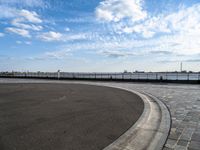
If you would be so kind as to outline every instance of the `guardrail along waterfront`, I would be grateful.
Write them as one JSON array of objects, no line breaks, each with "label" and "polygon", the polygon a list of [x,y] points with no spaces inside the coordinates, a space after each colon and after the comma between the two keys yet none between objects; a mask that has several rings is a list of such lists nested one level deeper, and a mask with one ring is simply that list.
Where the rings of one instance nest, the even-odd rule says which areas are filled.
[{"label": "guardrail along waterfront", "polygon": [[140,72],[120,73],[92,73],[64,72],[0,72],[0,77],[15,78],[35,78],[54,79],[70,79],[89,80],[105,80],[134,81],[145,81],[145,82],[149,81],[168,82],[175,82],[200,83],[200,72],[184,73],[186,72],[146,72],[138,73]]}]

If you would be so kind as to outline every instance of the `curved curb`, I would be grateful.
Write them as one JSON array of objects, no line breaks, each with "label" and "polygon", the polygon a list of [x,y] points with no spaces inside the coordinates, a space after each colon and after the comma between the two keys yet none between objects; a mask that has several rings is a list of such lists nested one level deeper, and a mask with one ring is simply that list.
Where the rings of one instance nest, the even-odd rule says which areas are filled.
[{"label": "curved curb", "polygon": [[140,96],[144,102],[144,110],[141,116],[137,122],[126,132],[115,141],[105,148],[102,150],[161,150],[163,147],[167,139],[170,128],[171,121],[169,112],[167,108],[161,101],[149,94],[143,92],[141,93],[130,89],[113,86],[107,86],[126,90],[132,92]]},{"label": "curved curb", "polygon": [[128,130],[116,140],[112,143],[103,149],[104,150],[159,150],[163,149],[165,143],[169,134],[171,123],[170,114],[168,109],[165,104],[155,97],[154,96],[143,91],[141,92],[115,85],[111,85],[99,83],[83,82],[74,82],[77,83],[86,84],[91,85],[102,86],[120,89],[128,91],[140,96],[144,103],[144,110],[142,114],[136,123]]},{"label": "curved curb", "polygon": [[160,108],[161,112],[161,119],[160,126],[159,128],[163,131],[165,132],[162,132],[166,134],[163,134],[159,137],[158,135],[157,138],[159,138],[156,145],[157,145],[157,148],[155,149],[162,149],[166,142],[169,135],[169,134],[171,127],[171,115],[169,110],[167,106],[160,100],[156,97],[148,93],[144,93],[147,95],[157,102]]}]

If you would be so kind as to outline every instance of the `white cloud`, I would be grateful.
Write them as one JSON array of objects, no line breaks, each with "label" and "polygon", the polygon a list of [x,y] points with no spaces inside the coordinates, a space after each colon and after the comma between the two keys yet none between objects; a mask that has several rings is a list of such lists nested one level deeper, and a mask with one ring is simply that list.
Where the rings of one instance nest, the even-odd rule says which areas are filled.
[{"label": "white cloud", "polygon": [[5,34],[0,32],[0,37],[4,37],[5,35]]},{"label": "white cloud", "polygon": [[42,23],[42,20],[41,20],[39,15],[34,11],[30,11],[25,9],[21,9],[21,10],[14,7],[12,7],[5,5],[1,5],[0,3],[0,18],[8,18],[6,19],[13,18],[20,18],[31,23]]},{"label": "white cloud", "polygon": [[14,33],[24,37],[31,37],[31,35],[30,35],[28,30],[16,28],[9,27],[5,29],[7,32]]},{"label": "white cloud", "polygon": [[[156,17],[150,18],[147,20],[142,24],[141,25],[141,30],[138,31],[138,32],[143,33],[146,31],[154,33],[149,37],[153,37],[156,33],[173,33],[178,34],[176,33],[187,34],[200,34],[200,4],[196,4],[198,5],[194,5],[188,8],[181,8],[176,12],[165,15],[160,15]],[[131,29],[133,29],[133,32],[137,32],[135,29],[138,26],[135,26]]]},{"label": "white cloud", "polygon": [[62,59],[66,57],[67,56],[71,55],[71,50],[69,49],[65,49],[61,50],[58,50],[50,52],[46,52],[44,57],[47,58]]},{"label": "white cloud", "polygon": [[[10,19],[11,17],[11,25],[15,27],[7,27],[5,30],[9,32],[15,33],[24,37],[31,37],[29,29],[30,30],[39,31],[43,29],[44,28],[40,25],[37,24],[42,23],[42,21],[37,13],[33,11],[26,10],[24,9],[20,10],[10,7],[2,6],[0,5],[0,18],[5,18]],[[1,9],[2,7],[3,9],[2,11]]]},{"label": "white cloud", "polygon": [[[144,5],[143,0],[105,0],[100,3],[95,12],[97,19],[102,20],[109,22],[112,21],[111,25],[116,33],[123,34],[123,33],[128,34],[134,34],[140,37],[148,38],[152,38],[156,35],[176,35],[180,34],[188,36],[200,35],[200,4],[196,4],[192,6],[188,7],[181,7],[175,12],[171,12],[163,14],[159,14],[155,16],[149,14],[143,9]],[[126,19],[125,21],[122,19]]]},{"label": "white cloud", "polygon": [[181,8],[179,11],[166,16],[164,19],[166,23],[167,21],[171,27],[173,31],[175,31],[183,33],[200,34],[200,4],[196,4],[188,8]]},{"label": "white cloud", "polygon": [[170,33],[172,32],[170,28],[169,27],[169,23],[163,20],[165,19],[160,16],[159,17],[155,17],[149,18],[142,22],[138,24],[124,25],[118,27],[117,30],[120,30],[121,32],[129,34],[136,33],[145,38],[150,38],[154,36],[155,34],[160,33]]},{"label": "white cloud", "polygon": [[31,45],[31,42],[29,41],[16,41],[17,44],[22,44]]},{"label": "white cloud", "polygon": [[33,43],[29,41],[25,41],[24,43],[28,45],[31,45]]},{"label": "white cloud", "polygon": [[185,55],[189,56],[196,55],[200,53],[200,42],[198,35],[194,36],[184,35],[178,34],[176,35],[164,35],[156,38],[148,39],[143,39],[137,40],[130,37],[118,36],[112,39],[110,39],[106,36],[102,36],[96,37],[93,38],[93,41],[77,42],[73,44],[69,44],[65,47],[68,49],[72,49],[75,51],[84,51],[99,54],[104,56],[121,57],[131,57],[135,55],[140,56],[144,56],[155,55],[160,58],[160,55],[168,57],[176,56],[181,55]]},{"label": "white cloud", "polygon": [[94,22],[96,21],[92,18],[94,17],[88,16],[84,16],[80,17],[76,18],[77,17],[73,18],[65,18],[64,21],[68,23],[89,23]]},{"label": "white cloud", "polygon": [[40,19],[38,14],[34,11],[29,11],[24,9],[19,12],[19,16],[23,17],[24,18],[28,21],[32,23],[42,23],[42,20]]},{"label": "white cloud", "polygon": [[35,57],[30,57],[27,59],[32,60],[40,60],[55,59],[60,59],[58,60],[63,59],[64,59],[68,56],[71,56],[72,55],[71,50],[72,49],[68,49],[64,47],[62,47],[57,50],[52,51],[48,51],[39,56]]},{"label": "white cloud", "polygon": [[46,7],[47,5],[47,3],[42,0],[0,0],[0,4],[9,5],[10,6],[14,6],[18,5],[21,6],[36,7]]},{"label": "white cloud", "polygon": [[113,21],[114,19],[114,17],[111,12],[107,10],[103,10],[98,8],[96,11],[97,18],[101,20],[108,21]]},{"label": "white cloud", "polygon": [[115,58],[124,57],[136,56],[136,53],[132,52],[134,51],[129,51],[123,50],[125,51],[121,50],[101,50],[103,51],[99,51],[98,53],[103,55],[107,57],[111,57]]},{"label": "white cloud", "polygon": [[13,20],[12,20],[11,24],[16,27],[20,28],[33,30],[38,31],[42,30],[44,28],[40,25],[36,25],[32,24],[23,23],[25,20],[22,18],[17,18]]},{"label": "white cloud", "polygon": [[51,31],[43,33],[37,37],[44,41],[58,41],[62,40],[62,36],[64,35],[60,34],[62,33]]},{"label": "white cloud", "polygon": [[63,35],[63,39],[61,40],[66,41],[80,40],[89,39],[91,35],[84,33],[79,33],[77,34],[69,34]]},{"label": "white cloud", "polygon": [[126,23],[118,23],[114,25],[114,31],[115,29],[117,33],[122,33],[131,34],[135,33],[145,38],[151,38],[158,34],[185,34],[196,35],[200,35],[200,4],[197,4],[190,7],[183,7],[179,8],[179,10],[175,12],[171,12],[167,14],[160,14],[156,16],[150,16],[150,15],[144,20],[139,23],[136,24],[130,20]]},{"label": "white cloud", "polygon": [[146,18],[147,16],[146,10],[145,12],[142,7],[143,1],[144,0],[104,0],[104,1],[100,3],[100,4],[96,9],[96,17],[101,20],[107,21],[111,21],[118,22],[122,20],[123,19],[129,19],[133,21],[134,22],[142,20]]},{"label": "white cloud", "polygon": [[70,28],[66,27],[64,30],[67,32],[71,31],[70,30]]},{"label": "white cloud", "polygon": [[17,44],[22,44],[22,41],[16,41]]},{"label": "white cloud", "polygon": [[65,42],[70,41],[81,40],[92,39],[92,35],[88,33],[82,33],[66,34],[62,34],[58,32],[50,31],[48,32],[42,33],[36,37],[38,37],[38,38],[44,41],[49,41],[47,42],[54,41],[60,41]]},{"label": "white cloud", "polygon": [[2,5],[0,5],[0,18],[8,18],[15,17],[17,14],[17,10],[14,8]]}]

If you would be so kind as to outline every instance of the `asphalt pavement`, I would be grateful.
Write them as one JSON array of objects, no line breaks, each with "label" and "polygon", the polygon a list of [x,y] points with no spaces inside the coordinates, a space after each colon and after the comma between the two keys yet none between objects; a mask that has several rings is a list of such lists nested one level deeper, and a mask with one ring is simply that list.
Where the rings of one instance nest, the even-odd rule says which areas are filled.
[{"label": "asphalt pavement", "polygon": [[104,148],[115,140],[132,126],[138,119],[143,111],[144,105],[140,97],[130,92],[114,88],[77,84],[58,84],[54,83],[44,84],[39,83],[35,84],[22,83],[10,84],[0,84],[0,150],[81,150],[99,150]]}]

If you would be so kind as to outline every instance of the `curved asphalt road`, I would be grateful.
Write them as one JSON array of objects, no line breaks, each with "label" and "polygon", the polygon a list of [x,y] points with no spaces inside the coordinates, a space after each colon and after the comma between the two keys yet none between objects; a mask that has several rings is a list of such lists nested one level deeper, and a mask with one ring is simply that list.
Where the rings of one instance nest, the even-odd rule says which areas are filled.
[{"label": "curved asphalt road", "polygon": [[144,106],[143,102],[138,96],[126,91],[112,88],[77,84],[0,84],[0,150],[81,150],[98,150],[102,149],[114,141],[135,123],[142,113]]}]

